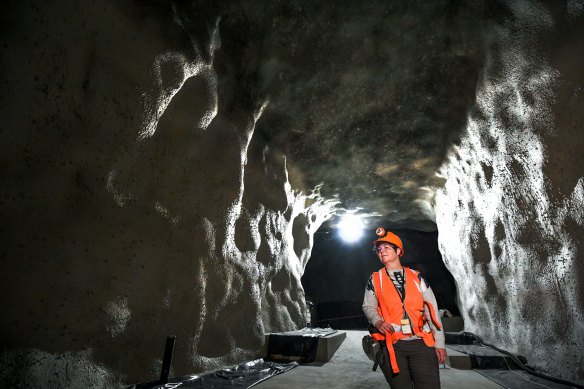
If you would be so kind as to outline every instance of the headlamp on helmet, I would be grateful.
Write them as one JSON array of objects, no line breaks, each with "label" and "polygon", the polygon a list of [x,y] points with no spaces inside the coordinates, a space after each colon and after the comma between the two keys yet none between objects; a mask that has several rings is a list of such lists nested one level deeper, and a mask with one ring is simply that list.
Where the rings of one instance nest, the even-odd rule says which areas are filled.
[{"label": "headlamp on helmet", "polygon": [[378,227],[375,232],[379,238],[373,242],[373,246],[374,244],[373,250],[376,251],[377,246],[383,243],[388,243],[392,245],[401,249],[399,256],[403,256],[404,252],[403,244],[400,238],[395,234],[389,231],[386,231],[383,227]]}]

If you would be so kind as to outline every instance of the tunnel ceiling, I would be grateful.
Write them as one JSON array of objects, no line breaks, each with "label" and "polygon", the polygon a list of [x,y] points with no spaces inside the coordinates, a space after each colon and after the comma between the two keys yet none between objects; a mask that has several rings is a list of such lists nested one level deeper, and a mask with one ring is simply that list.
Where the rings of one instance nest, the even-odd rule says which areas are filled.
[{"label": "tunnel ceiling", "polygon": [[[219,84],[219,107],[248,114],[267,102],[267,107],[257,125],[255,136],[263,136],[275,150],[280,150],[286,157],[290,182],[294,188],[307,191],[322,183],[321,193],[327,197],[338,196],[341,209],[361,208],[363,213],[376,213],[391,221],[432,219],[420,204],[428,195],[427,188],[440,185],[440,179],[435,174],[447,151],[465,125],[467,114],[474,101],[475,89],[484,58],[485,26],[494,11],[481,1],[463,3],[454,1],[408,2],[380,1],[329,3],[308,1],[240,2],[211,5],[207,2],[191,3],[178,11],[183,19],[202,17],[207,23],[191,23],[200,31],[193,31],[203,40],[209,40],[217,19],[222,43],[214,58]],[[221,79],[222,72],[233,72],[232,63],[242,63],[235,81],[246,88],[236,88],[233,79]]]}]

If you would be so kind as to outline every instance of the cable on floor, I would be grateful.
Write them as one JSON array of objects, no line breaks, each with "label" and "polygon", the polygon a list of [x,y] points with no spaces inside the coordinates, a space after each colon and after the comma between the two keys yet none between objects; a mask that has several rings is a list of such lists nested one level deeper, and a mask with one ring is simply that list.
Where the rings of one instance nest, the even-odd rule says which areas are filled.
[{"label": "cable on floor", "polygon": [[497,351],[509,356],[518,367],[530,374],[558,383],[574,387],[580,389],[584,389],[584,386],[564,379],[548,375],[537,371],[527,366],[518,358],[513,354],[505,350],[499,348],[493,345],[483,342],[481,338],[477,335],[469,332],[462,332],[465,336],[469,336],[475,339],[480,345],[491,348]]}]

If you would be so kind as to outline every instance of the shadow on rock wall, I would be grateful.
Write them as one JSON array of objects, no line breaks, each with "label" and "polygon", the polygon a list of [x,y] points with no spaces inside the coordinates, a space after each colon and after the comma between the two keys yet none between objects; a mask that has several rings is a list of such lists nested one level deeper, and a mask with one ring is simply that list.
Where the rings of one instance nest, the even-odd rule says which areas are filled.
[{"label": "shadow on rock wall", "polygon": [[256,110],[223,111],[212,58],[220,45],[219,31],[211,27],[204,46],[185,30],[179,15],[166,5],[136,8],[132,2],[107,3],[37,4],[32,2],[9,10],[2,24],[7,68],[3,70],[1,174],[2,237],[0,282],[4,322],[2,329],[2,386],[63,387],[111,386],[155,378],[159,373],[164,342],[168,334],[177,335],[173,375],[180,375],[224,366],[262,355],[264,332],[294,329],[305,320],[305,303],[300,279],[311,249],[313,232],[330,215],[335,203],[323,201],[316,193],[305,195],[294,191],[288,182],[285,157],[272,149],[253,131],[267,104],[260,104]]},{"label": "shadow on rock wall", "polygon": [[534,3],[524,7],[516,3],[509,5],[508,16],[493,30],[492,43],[482,80],[477,92],[476,108],[469,116],[466,136],[452,151],[450,159],[442,168],[442,176],[447,179],[445,189],[438,192],[436,207],[441,249],[445,262],[457,281],[466,330],[477,333],[488,342],[527,356],[530,364],[554,375],[584,383],[583,357],[584,305],[582,233],[584,226],[584,186],[581,132],[584,109],[582,67],[584,63],[583,9],[572,2],[565,4],[551,2],[547,5]]}]

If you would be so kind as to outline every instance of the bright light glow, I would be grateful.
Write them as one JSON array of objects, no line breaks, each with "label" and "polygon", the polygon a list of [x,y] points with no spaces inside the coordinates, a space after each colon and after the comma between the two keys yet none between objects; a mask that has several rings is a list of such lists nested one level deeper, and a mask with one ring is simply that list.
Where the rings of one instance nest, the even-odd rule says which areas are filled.
[{"label": "bright light glow", "polygon": [[363,223],[360,217],[356,215],[349,214],[343,216],[337,226],[339,233],[340,237],[345,241],[350,243],[355,242],[363,235],[363,231],[364,227]]}]

